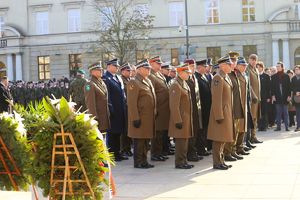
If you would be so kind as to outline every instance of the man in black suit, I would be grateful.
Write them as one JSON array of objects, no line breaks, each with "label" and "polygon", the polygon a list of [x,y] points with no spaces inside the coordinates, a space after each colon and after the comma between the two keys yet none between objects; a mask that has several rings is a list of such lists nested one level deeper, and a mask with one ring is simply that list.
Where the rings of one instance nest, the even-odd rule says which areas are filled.
[{"label": "man in black suit", "polygon": [[12,107],[10,103],[8,102],[11,101],[11,103],[13,99],[9,89],[8,86],[8,79],[5,75],[2,79],[1,77],[0,88],[0,113],[5,112],[11,113],[12,111]]},{"label": "man in black suit", "polygon": [[[206,60],[201,60],[196,62],[196,70],[195,75],[197,79],[199,87],[201,104],[202,118],[202,128],[203,134],[200,134],[204,137],[203,139],[206,143],[206,147],[209,152],[212,148],[212,143],[211,141],[206,139],[207,137],[207,132],[209,120],[211,105],[212,100],[211,99],[211,92],[210,85],[211,87],[209,80],[207,79],[206,72],[207,60],[205,59]],[[200,152],[200,156],[207,155],[208,152],[203,152],[197,151]]]},{"label": "man in black suit", "polygon": [[264,69],[265,67],[263,62],[258,62],[257,64],[257,68],[259,72],[260,76],[261,90],[260,89],[261,99],[261,116],[258,123],[258,127],[259,131],[266,131],[268,126],[268,110],[269,104],[271,101],[271,93],[270,89],[271,79],[269,75],[264,72]]},{"label": "man in black suit", "polygon": [[277,127],[274,131],[280,131],[281,129],[282,115],[284,119],[285,127],[286,131],[289,131],[288,127],[289,127],[288,105],[291,100],[291,84],[289,76],[285,73],[284,72],[284,66],[282,62],[278,62],[276,66],[277,70],[277,73],[272,76],[271,79],[271,86],[272,102],[275,103],[276,109],[276,119]]}]

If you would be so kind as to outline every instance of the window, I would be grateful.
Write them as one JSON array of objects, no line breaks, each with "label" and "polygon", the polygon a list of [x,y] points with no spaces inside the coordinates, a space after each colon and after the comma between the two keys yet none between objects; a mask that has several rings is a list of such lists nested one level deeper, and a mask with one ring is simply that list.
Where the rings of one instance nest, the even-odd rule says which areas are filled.
[{"label": "window", "polygon": [[100,12],[100,24],[102,29],[105,30],[109,28],[111,26],[112,22],[111,23],[112,15],[112,8],[110,7],[103,7]]},{"label": "window", "polygon": [[170,2],[169,5],[169,22],[170,26],[178,26],[186,24],[184,22],[185,19],[184,4],[183,2],[182,2]]},{"label": "window", "polygon": [[39,80],[49,80],[50,78],[50,57],[48,56],[38,56],[38,66],[39,76]]},{"label": "window", "polygon": [[4,63],[0,61],[0,79],[4,76],[6,76],[6,67]]},{"label": "window", "polygon": [[206,12],[205,10],[206,16],[206,23],[209,24],[216,24],[220,23],[219,14],[220,16],[219,11],[219,0],[206,0]]},{"label": "window", "polygon": [[71,9],[69,10],[68,11],[68,32],[79,32],[81,28],[80,15],[80,9]]},{"label": "window", "polygon": [[212,58],[213,63],[216,63],[217,61],[221,56],[221,47],[207,47],[207,56],[208,58]]},{"label": "window", "polygon": [[136,50],[136,61],[137,63],[145,59],[149,59],[150,58],[150,54],[149,51],[145,50]]},{"label": "window", "polygon": [[247,60],[251,54],[257,54],[257,46],[255,45],[244,45],[243,48],[243,55]]},{"label": "window", "polygon": [[140,13],[143,17],[147,17],[145,16],[149,15],[149,5],[147,4],[139,4],[135,5],[135,11]]},{"label": "window", "polygon": [[172,48],[171,51],[171,65],[174,66],[178,66],[179,64],[179,49],[177,48]]},{"label": "window", "polygon": [[0,15],[0,37],[4,36],[3,35],[3,28],[5,23],[4,22],[4,17]]},{"label": "window", "polygon": [[37,12],[36,15],[36,33],[39,34],[47,34],[49,33],[49,29],[48,12]]},{"label": "window", "polygon": [[254,0],[242,0],[242,8],[243,22],[251,22],[255,21],[255,9]]},{"label": "window", "polygon": [[69,54],[69,65],[70,73],[70,77],[75,77],[76,73],[77,70],[81,68],[82,68],[82,55],[80,54]]}]

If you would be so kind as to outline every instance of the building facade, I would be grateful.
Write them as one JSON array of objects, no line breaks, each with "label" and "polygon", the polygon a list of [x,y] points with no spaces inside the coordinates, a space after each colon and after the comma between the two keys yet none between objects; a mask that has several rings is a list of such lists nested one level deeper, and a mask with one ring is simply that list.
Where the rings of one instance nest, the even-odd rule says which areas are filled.
[{"label": "building facade", "polygon": [[[0,0],[0,25],[1,29],[0,48],[0,76],[7,75],[10,80],[45,80],[53,78],[69,77],[73,75],[75,69],[80,68],[86,69],[87,65],[101,59],[106,60],[105,55],[101,55],[92,48],[97,43],[98,38],[93,29],[101,20],[101,16],[92,5],[90,0]],[[279,61],[283,61],[288,69],[296,64],[300,64],[300,0],[187,0],[189,39],[189,56],[198,59],[209,57],[216,59],[231,50],[239,51],[241,55],[247,56],[252,53],[257,53],[262,61],[268,66],[274,65]],[[172,62],[174,66],[186,58],[186,47],[185,4],[184,0],[136,0],[135,5],[151,15],[155,16],[154,25],[151,35],[145,39],[151,45],[145,54],[145,49],[136,49],[136,59],[130,61],[134,63],[146,55],[150,56],[158,54],[162,56],[163,60]]]}]

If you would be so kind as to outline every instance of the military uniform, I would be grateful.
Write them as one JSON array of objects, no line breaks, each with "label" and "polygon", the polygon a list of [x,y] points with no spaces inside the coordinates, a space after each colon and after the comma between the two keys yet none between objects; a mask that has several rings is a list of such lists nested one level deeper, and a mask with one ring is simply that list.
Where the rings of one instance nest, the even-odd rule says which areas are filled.
[{"label": "military uniform", "polygon": [[[127,89],[128,121],[128,136],[133,138],[134,144],[134,166],[137,168],[150,168],[154,165],[150,165],[147,160],[147,153],[149,146],[150,139],[154,136],[155,132],[155,126],[156,104],[156,97],[153,85],[149,79],[142,77],[138,72],[136,77],[128,82]],[[146,61],[142,61],[136,65],[137,69],[141,67],[148,68],[150,69],[149,63]]]},{"label": "military uniform", "polygon": [[[232,90],[232,84],[230,79],[228,75],[221,70],[213,77],[211,89],[212,97],[212,103],[209,122],[208,131],[208,139],[213,140],[213,160],[214,168],[219,169],[228,169],[228,166],[225,164],[223,152],[224,148],[226,142],[234,142],[233,135],[233,115],[232,111],[233,107]],[[223,57],[217,62],[225,62],[230,64],[231,62],[230,57]]]},{"label": "military uniform", "polygon": [[[187,162],[188,140],[193,136],[193,116],[192,105],[191,92],[189,87],[186,82],[177,76],[172,83],[170,87],[169,93],[170,97],[169,96],[170,102],[170,113],[169,132],[169,136],[175,138],[175,167],[182,169],[189,169],[193,167],[193,165],[189,165]],[[184,65],[185,66],[178,67],[177,70],[187,71],[190,72],[188,66]]]},{"label": "military uniform", "polygon": [[0,113],[5,112],[11,113],[12,112],[12,108],[10,102],[9,104],[8,100],[11,101],[13,100],[10,90],[1,82],[0,83]]},{"label": "military uniform", "polygon": [[72,81],[69,89],[69,93],[71,96],[72,100],[76,103],[75,108],[77,110],[84,111],[88,108],[86,108],[84,92],[84,87],[87,82],[87,81],[85,78],[81,77],[76,77],[76,79]]}]

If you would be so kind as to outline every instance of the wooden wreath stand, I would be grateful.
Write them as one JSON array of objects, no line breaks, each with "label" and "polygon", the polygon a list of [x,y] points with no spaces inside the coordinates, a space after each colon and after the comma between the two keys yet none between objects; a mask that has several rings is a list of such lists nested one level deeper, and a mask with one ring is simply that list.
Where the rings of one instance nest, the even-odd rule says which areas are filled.
[{"label": "wooden wreath stand", "polygon": [[[2,137],[0,135],[0,156],[1,164],[3,165],[4,169],[4,171],[0,171],[0,175],[8,175],[9,178],[15,190],[15,191],[19,191],[19,188],[16,182],[13,177],[13,175],[19,176],[21,175],[20,171],[17,166],[6,145],[4,142]],[[8,165],[8,164],[5,159],[6,156],[13,167],[12,172],[11,170]]]},{"label": "wooden wreath stand", "polygon": [[[61,133],[55,133],[53,138],[52,159],[51,165],[50,190],[54,195],[51,199],[57,199],[54,197],[60,196],[65,200],[66,196],[72,196],[76,194],[81,194],[85,196],[92,196],[93,199],[95,199],[94,193],[93,191],[81,158],[73,137],[72,133],[65,133],[64,130],[63,125],[61,125]],[[84,179],[71,179],[71,173],[79,168],[83,171]],[[79,183],[88,187],[88,191],[81,192],[73,190],[73,183]],[[72,156],[76,156],[77,161],[78,161],[80,166],[69,166],[69,158]],[[65,164],[60,166],[56,165],[56,161],[55,157],[63,156],[64,162]],[[57,175],[55,171],[59,171],[63,171],[64,176],[55,176]],[[61,144],[57,144],[59,139],[61,139]],[[59,187],[61,183],[64,186]]]}]

